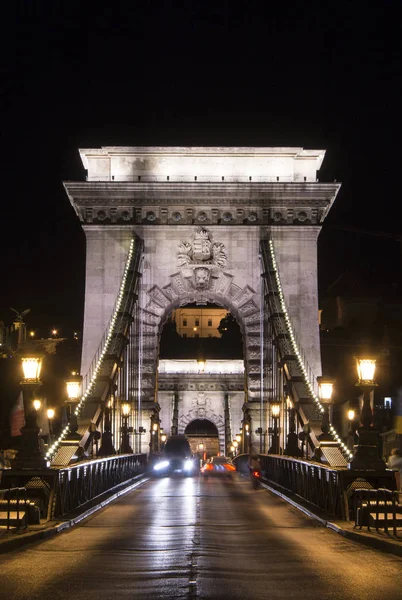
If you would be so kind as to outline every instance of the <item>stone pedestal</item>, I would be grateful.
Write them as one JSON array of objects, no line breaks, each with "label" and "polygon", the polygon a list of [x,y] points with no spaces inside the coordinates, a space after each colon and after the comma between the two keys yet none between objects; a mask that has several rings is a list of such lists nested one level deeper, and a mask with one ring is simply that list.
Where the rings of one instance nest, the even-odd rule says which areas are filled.
[{"label": "stone pedestal", "polygon": [[374,430],[370,428],[363,428],[363,427],[358,430],[359,442],[357,446],[355,446],[355,454],[350,464],[349,468],[352,470],[356,470],[385,471],[386,466],[383,460],[379,454],[378,441],[378,433]]},{"label": "stone pedestal", "polygon": [[44,457],[44,449],[42,446],[43,442],[39,435],[40,430],[38,426],[28,424],[21,429],[22,436],[21,445],[17,457],[13,464],[13,468],[18,469],[43,469],[47,468],[47,461]]}]

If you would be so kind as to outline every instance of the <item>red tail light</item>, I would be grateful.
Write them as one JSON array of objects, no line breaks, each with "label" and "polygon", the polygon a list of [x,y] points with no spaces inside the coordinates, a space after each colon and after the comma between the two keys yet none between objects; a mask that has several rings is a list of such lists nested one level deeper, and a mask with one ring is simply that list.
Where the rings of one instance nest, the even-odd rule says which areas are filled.
[{"label": "red tail light", "polygon": [[227,470],[234,471],[236,470],[234,466],[230,464],[226,463],[224,465]]},{"label": "red tail light", "polygon": [[260,472],[256,471],[254,471],[253,474],[253,476],[259,478],[260,476]]}]

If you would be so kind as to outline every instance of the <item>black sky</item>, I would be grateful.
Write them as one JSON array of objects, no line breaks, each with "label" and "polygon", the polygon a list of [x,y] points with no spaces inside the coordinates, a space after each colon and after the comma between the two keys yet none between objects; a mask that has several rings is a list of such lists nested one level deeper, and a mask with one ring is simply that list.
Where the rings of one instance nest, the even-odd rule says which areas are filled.
[{"label": "black sky", "polygon": [[[62,181],[85,178],[77,148],[105,145],[182,145],[297,146],[328,149],[319,179],[342,181],[342,188],[319,237],[320,290],[324,290],[345,270],[361,271],[370,284],[400,277],[399,249],[396,237],[400,236],[400,185],[401,65],[400,2],[268,2],[171,1],[125,3],[15,2],[1,17],[1,151],[0,320],[11,321],[10,307],[33,309],[27,320],[29,326],[45,329],[57,324],[65,336],[81,327],[84,293],[85,236],[63,190]],[[388,233],[395,237],[361,234],[344,228],[366,230],[371,234]]]}]

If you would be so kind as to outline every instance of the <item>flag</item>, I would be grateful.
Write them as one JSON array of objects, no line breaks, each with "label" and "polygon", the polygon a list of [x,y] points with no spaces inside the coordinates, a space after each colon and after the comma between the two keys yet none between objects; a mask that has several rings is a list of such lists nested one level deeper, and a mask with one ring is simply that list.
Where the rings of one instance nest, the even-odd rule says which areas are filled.
[{"label": "flag", "polygon": [[399,388],[395,399],[394,410],[394,428],[396,433],[398,434],[402,434],[402,388]]},{"label": "flag", "polygon": [[23,395],[22,391],[21,391],[11,413],[10,422],[10,432],[12,437],[18,436],[22,435],[20,430],[25,424],[25,417],[23,399]]}]

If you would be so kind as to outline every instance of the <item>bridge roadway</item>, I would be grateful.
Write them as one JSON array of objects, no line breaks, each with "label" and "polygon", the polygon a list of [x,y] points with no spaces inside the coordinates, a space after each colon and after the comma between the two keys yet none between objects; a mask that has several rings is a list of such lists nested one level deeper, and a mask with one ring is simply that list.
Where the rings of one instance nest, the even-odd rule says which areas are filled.
[{"label": "bridge roadway", "polygon": [[166,478],[151,480],[96,513],[69,531],[0,556],[0,597],[6,600],[89,600],[140,599],[165,600],[185,598],[238,600],[308,598],[312,600],[394,600],[402,595],[402,558],[381,552],[346,539],[321,525],[266,489],[252,490],[248,481],[236,474],[232,480],[192,478]]}]

